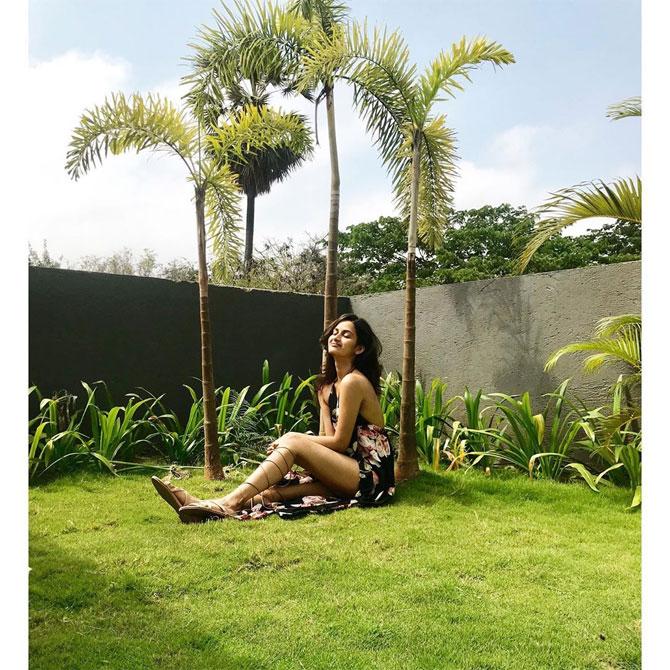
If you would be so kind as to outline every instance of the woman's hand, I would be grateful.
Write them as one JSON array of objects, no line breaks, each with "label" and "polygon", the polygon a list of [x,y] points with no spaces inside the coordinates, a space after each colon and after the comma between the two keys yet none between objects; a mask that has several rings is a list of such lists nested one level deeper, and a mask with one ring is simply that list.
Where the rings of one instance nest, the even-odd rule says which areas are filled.
[{"label": "woman's hand", "polygon": [[319,390],[317,395],[320,407],[324,411],[329,412],[329,406],[327,397],[325,394],[325,387]]},{"label": "woman's hand", "polygon": [[272,453],[275,450],[278,445],[279,440],[276,440],[270,444],[267,448],[266,452],[268,455]]}]

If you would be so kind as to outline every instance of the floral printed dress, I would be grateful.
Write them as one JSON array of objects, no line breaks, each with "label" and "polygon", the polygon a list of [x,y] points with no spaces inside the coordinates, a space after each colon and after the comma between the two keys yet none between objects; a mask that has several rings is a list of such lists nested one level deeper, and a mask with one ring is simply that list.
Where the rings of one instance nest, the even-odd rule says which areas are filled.
[{"label": "floral printed dress", "polygon": [[[395,489],[394,466],[394,451],[384,428],[368,422],[358,413],[350,444],[345,454],[357,460],[359,467],[360,485],[353,498],[327,498],[320,496],[307,496],[290,500],[290,486],[315,481],[308,472],[289,471],[276,486],[281,489],[286,501],[281,503],[259,504],[250,510],[243,510],[234,517],[240,520],[260,519],[274,513],[280,517],[289,519],[299,517],[309,513],[326,513],[355,506],[364,507],[374,507],[388,504],[392,499]],[[333,428],[337,425],[339,406],[339,399],[333,384],[328,401]]]}]

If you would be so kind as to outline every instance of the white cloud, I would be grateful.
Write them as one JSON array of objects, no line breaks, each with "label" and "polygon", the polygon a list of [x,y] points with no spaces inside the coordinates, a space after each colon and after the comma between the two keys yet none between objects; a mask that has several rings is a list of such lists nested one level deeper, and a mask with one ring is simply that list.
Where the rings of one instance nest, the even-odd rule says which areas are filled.
[{"label": "white cloud", "polygon": [[[164,260],[184,255],[195,258],[194,212],[190,201],[191,193],[182,164],[168,156],[150,154],[113,156],[74,183],[67,175],[64,166],[70,135],[84,109],[103,102],[108,93],[120,90],[130,93],[132,69],[128,62],[97,52],[91,55],[70,51],[49,61],[33,64],[29,70],[29,99],[24,107],[28,116],[28,126],[34,133],[34,177],[39,197],[34,198],[28,209],[28,239],[34,247],[41,247],[41,239],[47,239],[53,256],[62,254],[70,261],[84,255],[109,255],[124,246],[138,251],[145,247],[154,248]],[[155,88],[175,98],[177,86],[168,82]]]},{"label": "white cloud", "polygon": [[485,160],[478,164],[468,160],[463,160],[458,163],[459,175],[455,183],[454,202],[456,209],[475,208],[487,205],[497,205],[505,202],[515,205],[536,206],[545,198],[548,190],[539,180],[536,152],[538,142],[551,131],[546,128],[531,126],[515,126],[495,136],[491,142]]}]

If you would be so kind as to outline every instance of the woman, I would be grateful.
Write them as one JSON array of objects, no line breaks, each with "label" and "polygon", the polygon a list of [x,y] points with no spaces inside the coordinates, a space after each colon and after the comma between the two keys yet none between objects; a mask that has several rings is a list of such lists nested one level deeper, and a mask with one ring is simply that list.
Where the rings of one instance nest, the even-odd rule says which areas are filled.
[{"label": "woman", "polygon": [[[307,511],[327,511],[356,505],[373,506],[388,503],[394,492],[394,473],[393,452],[384,428],[384,417],[379,401],[381,366],[379,360],[382,346],[367,322],[353,314],[346,314],[339,317],[328,326],[320,339],[321,346],[327,350],[325,371],[317,378],[316,386],[320,409],[320,436],[290,431],[272,443],[267,450],[268,456],[242,484],[222,499],[202,500],[153,476],[152,481],[158,492],[178,513],[181,520],[187,523],[231,517],[239,518],[260,518],[275,511],[281,516],[296,516]],[[309,471],[301,476],[291,470],[295,464]],[[257,512],[250,515],[248,509]],[[294,503],[282,504],[297,499]]]}]

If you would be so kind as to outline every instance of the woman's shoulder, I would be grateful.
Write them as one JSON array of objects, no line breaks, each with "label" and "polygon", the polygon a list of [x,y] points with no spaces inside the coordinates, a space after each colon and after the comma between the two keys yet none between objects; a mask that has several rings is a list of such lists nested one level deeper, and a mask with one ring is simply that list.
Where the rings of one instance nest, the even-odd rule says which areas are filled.
[{"label": "woman's shoulder", "polygon": [[363,373],[358,370],[353,370],[344,377],[340,384],[340,389],[345,388],[357,388],[363,391],[374,390],[372,385],[368,378]]}]

